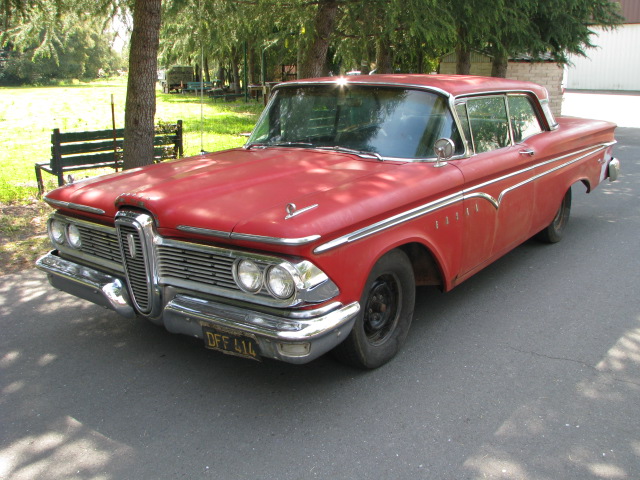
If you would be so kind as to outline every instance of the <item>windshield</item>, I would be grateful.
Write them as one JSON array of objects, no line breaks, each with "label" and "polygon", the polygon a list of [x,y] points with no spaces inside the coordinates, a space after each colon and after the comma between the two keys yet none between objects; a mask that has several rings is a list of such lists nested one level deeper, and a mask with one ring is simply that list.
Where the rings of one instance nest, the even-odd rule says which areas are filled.
[{"label": "windshield", "polygon": [[343,86],[327,85],[285,87],[278,89],[268,111],[262,115],[246,146],[286,146],[312,148],[342,148],[389,158],[426,158],[435,156],[433,148],[435,141],[442,137],[451,138],[456,145],[456,153],[463,153],[462,143],[445,97],[431,92],[391,87],[352,85]]}]

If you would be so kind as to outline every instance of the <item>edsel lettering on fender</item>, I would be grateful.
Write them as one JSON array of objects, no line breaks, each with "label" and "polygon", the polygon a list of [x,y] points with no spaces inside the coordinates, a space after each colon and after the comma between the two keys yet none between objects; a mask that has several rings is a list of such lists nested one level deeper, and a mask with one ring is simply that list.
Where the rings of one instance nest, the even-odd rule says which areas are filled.
[{"label": "edsel lettering on fender", "polygon": [[363,368],[377,368],[395,356],[409,332],[417,285],[430,285],[447,292],[533,235],[544,242],[559,242],[570,216],[572,184],[583,183],[588,193],[606,179],[616,180],[621,165],[612,155],[615,125],[607,122],[573,118],[553,118],[546,89],[532,83],[484,77],[427,75],[375,75],[293,81],[278,85],[245,146],[80,181],[49,192],[44,199],[55,209],[47,225],[54,249],[37,261],[53,286],[129,317],[143,317],[173,332],[200,337],[207,348],[250,359],[268,358],[303,364],[331,351],[342,361]]}]

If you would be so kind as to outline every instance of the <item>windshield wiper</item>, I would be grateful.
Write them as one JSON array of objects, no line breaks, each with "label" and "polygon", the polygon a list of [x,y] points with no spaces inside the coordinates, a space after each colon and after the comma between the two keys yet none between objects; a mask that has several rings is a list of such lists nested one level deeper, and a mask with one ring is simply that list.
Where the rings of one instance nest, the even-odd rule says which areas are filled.
[{"label": "windshield wiper", "polygon": [[305,148],[315,146],[311,143],[305,142],[278,142],[276,143],[253,143],[246,146],[245,145],[245,149],[250,149],[254,147],[266,148],[269,147],[301,147]]},{"label": "windshield wiper", "polygon": [[379,153],[375,152],[353,149],[349,148],[340,146],[322,146],[315,148],[326,150],[331,150],[339,152],[349,153],[354,154],[360,156],[370,156],[375,158],[380,161],[384,161],[383,157]]}]

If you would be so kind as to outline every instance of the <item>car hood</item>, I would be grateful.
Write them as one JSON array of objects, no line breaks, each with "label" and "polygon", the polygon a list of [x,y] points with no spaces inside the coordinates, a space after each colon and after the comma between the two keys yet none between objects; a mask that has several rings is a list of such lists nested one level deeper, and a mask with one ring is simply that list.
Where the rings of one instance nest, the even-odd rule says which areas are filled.
[{"label": "car hood", "polygon": [[[270,148],[266,149],[238,149],[197,156],[90,179],[63,187],[48,194],[47,199],[99,208],[112,218],[118,209],[129,206],[149,211],[155,218],[159,229],[176,230],[185,226],[217,231],[284,238],[299,238],[327,233],[374,217],[377,209],[389,210],[393,204],[406,205],[412,201],[404,191],[418,180],[410,172],[389,174],[391,170],[401,170],[405,162],[384,162],[336,152],[294,148]],[[290,216],[293,209],[300,214]],[[423,199],[425,191],[420,188]]]}]

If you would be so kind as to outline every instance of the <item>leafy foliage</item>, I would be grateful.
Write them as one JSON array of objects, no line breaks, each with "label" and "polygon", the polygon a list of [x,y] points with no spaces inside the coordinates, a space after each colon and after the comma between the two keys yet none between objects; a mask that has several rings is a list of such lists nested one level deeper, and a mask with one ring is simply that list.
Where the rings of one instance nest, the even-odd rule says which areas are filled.
[{"label": "leafy foliage", "polygon": [[[0,39],[3,48],[0,60],[0,84],[38,84],[47,83],[55,79],[96,78],[100,75],[110,75],[122,66],[122,60],[118,54],[112,50],[110,40],[104,32],[110,17],[103,11],[101,15],[96,15],[94,11],[76,7],[83,7],[82,2],[72,2],[68,0],[24,2],[17,0],[5,0],[2,22],[4,28],[0,33]],[[95,8],[96,4],[88,4]]]}]

